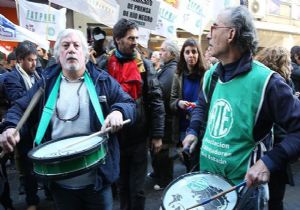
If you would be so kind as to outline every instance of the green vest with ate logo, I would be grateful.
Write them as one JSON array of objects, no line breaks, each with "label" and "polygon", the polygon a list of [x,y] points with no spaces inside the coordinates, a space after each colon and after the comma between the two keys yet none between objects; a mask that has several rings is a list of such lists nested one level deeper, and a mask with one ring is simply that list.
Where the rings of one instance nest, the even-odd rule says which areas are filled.
[{"label": "green vest with ate logo", "polygon": [[[200,157],[200,167],[201,171],[208,171],[212,173],[221,175],[236,184],[242,181],[246,173],[251,153],[255,147],[255,142],[253,136],[253,129],[260,111],[263,101],[265,90],[269,80],[273,72],[257,61],[252,61],[252,70],[245,74],[240,75],[229,81],[224,83],[219,80],[216,84],[211,100],[206,131],[203,139]],[[203,87],[205,96],[208,96],[212,72],[216,69],[216,65],[205,74]]]}]

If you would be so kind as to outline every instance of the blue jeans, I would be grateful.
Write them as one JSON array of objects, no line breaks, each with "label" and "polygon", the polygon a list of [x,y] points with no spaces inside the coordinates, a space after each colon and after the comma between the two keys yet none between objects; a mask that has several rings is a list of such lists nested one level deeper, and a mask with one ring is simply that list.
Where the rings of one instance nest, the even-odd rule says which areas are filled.
[{"label": "blue jeans", "polygon": [[50,188],[57,210],[83,210],[81,209],[88,210],[112,210],[113,204],[112,193],[110,185],[102,188],[100,191],[95,191],[94,187],[90,187],[83,189],[78,189],[76,190],[63,188],[55,184],[53,184]]}]

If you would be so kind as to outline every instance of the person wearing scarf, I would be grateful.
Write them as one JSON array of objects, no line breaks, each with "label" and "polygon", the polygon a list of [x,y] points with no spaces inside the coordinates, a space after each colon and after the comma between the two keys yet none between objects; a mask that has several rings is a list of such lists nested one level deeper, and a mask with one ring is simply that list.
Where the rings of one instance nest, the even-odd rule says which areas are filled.
[{"label": "person wearing scarf", "polygon": [[147,171],[147,139],[151,139],[151,147],[157,152],[162,148],[162,139],[164,131],[164,119],[165,113],[161,90],[156,75],[156,73],[150,61],[143,59],[137,50],[138,28],[137,24],[132,21],[124,19],[120,19],[113,28],[113,37],[116,48],[110,52],[108,57],[101,63],[100,68],[105,70],[119,82],[124,91],[128,93],[135,101],[137,106],[137,117],[136,122],[132,127],[122,130],[118,136],[121,151],[120,172],[120,178],[118,183],[120,200],[120,209],[125,210],[144,210],[145,204],[144,183]]}]

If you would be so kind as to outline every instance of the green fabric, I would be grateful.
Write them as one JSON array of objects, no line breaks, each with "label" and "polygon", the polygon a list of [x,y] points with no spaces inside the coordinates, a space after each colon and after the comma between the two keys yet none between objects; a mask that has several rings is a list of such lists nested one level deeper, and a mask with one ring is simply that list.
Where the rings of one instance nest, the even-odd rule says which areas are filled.
[{"label": "green fabric", "polygon": [[45,134],[47,128],[50,122],[51,118],[53,114],[56,103],[58,92],[62,75],[62,72],[61,72],[58,77],[55,83],[44,108],[42,114],[38,127],[34,142],[38,145],[40,144]]},{"label": "green fabric", "polygon": [[94,85],[92,80],[86,71],[84,75],[84,80],[86,84],[87,88],[91,101],[96,113],[99,120],[102,126],[104,123],[104,118],[103,113],[101,107],[99,103],[98,96],[96,92],[95,85]]},{"label": "green fabric", "polygon": [[[40,144],[44,136],[53,114],[56,103],[58,92],[62,75],[62,71],[56,80],[55,84],[51,92],[44,108],[43,111],[38,127],[34,142],[38,145]],[[101,125],[103,125],[104,121],[104,117],[103,114],[98,98],[95,87],[92,80],[87,72],[88,71],[85,71],[84,76],[84,81],[86,85],[91,101]]]},{"label": "green fabric", "polygon": [[[273,72],[258,62],[253,62],[251,71],[245,74],[240,75],[225,83],[218,81],[211,99],[211,105],[209,109],[209,113],[206,131],[203,140],[200,157],[200,170],[207,171],[224,176],[235,184],[240,183],[244,178],[249,162],[250,155],[256,144],[253,137],[253,130],[260,110],[262,105],[265,90],[269,80]],[[212,73],[216,66],[205,75],[204,91],[207,96]]]}]

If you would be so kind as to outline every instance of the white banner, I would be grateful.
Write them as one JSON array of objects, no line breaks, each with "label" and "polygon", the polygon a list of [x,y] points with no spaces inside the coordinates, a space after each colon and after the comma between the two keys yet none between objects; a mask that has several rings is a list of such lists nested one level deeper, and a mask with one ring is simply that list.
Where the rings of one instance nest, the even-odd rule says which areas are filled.
[{"label": "white banner", "polygon": [[123,18],[135,21],[139,26],[144,28],[151,29],[155,29],[156,25],[159,8],[159,2],[156,0],[146,1],[126,0],[121,0],[123,1],[119,1],[120,7],[119,15],[119,19]]},{"label": "white banner", "polygon": [[34,3],[24,0],[18,0],[19,4],[19,22],[22,27],[26,28],[31,31],[42,36],[46,39],[55,41],[57,36],[59,32],[66,28],[66,8],[58,10],[51,7],[45,4]]},{"label": "white banner", "polygon": [[27,29],[20,26],[14,24],[2,15],[0,13],[0,40],[7,41],[21,42],[27,40],[31,41],[31,42],[35,43],[43,48],[48,51],[49,47],[49,41],[48,41],[42,37],[37,34],[32,32]]},{"label": "white banner", "polygon": [[166,37],[167,38],[173,39],[177,37],[177,33],[176,32],[178,21],[179,15],[179,11],[178,9],[163,1],[161,1],[159,11],[158,18],[155,30],[152,30],[151,33],[154,34]]},{"label": "white banner", "polygon": [[93,19],[98,22],[108,26],[111,27],[118,21],[119,9],[119,5],[113,0],[77,0],[73,1],[65,0],[48,0],[51,2],[62,6],[87,16]]},{"label": "white banner", "polygon": [[293,4],[291,10],[291,17],[296,20],[300,20],[300,5],[297,5]]},{"label": "white banner", "polygon": [[211,16],[210,11],[210,2],[206,0],[181,0],[179,9],[180,13],[180,17],[178,27],[182,29],[195,35],[201,35],[206,25],[209,21]]},{"label": "white banner", "polygon": [[210,7],[211,9],[211,19],[214,20],[215,20],[217,16],[220,12],[221,11],[226,8],[228,7],[232,7],[237,6],[240,4],[240,1],[232,0],[211,0],[211,4],[212,3]]},{"label": "white banner", "polygon": [[144,27],[139,27],[138,34],[138,38],[139,36],[138,42],[142,47],[147,48],[148,48],[148,42],[150,38],[150,30],[148,29],[142,28]]},{"label": "white banner", "polygon": [[269,14],[276,15],[280,15],[280,7],[281,1],[279,0],[269,0],[268,3],[269,3],[268,6]]}]

